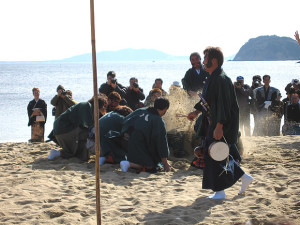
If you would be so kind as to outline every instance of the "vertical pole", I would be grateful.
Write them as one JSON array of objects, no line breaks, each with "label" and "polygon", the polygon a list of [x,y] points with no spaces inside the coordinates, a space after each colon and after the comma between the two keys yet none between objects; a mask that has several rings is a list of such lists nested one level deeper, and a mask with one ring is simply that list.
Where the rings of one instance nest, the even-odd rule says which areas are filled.
[{"label": "vertical pole", "polygon": [[95,165],[96,187],[96,201],[97,221],[97,225],[101,225],[101,217],[100,196],[100,167],[99,163],[100,151],[100,145],[99,124],[98,96],[97,73],[97,64],[96,55],[95,36],[95,32],[94,11],[94,1],[90,0],[90,4],[91,26],[91,38],[92,50],[93,72],[93,78],[94,100],[94,117],[95,139],[95,153],[96,157],[95,161]]}]

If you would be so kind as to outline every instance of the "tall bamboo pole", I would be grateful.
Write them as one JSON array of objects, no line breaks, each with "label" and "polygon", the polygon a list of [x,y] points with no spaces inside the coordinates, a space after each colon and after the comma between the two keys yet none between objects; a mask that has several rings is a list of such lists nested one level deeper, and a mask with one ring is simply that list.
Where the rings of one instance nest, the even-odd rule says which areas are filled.
[{"label": "tall bamboo pole", "polygon": [[99,163],[100,151],[100,145],[99,124],[98,96],[97,73],[97,64],[96,55],[95,36],[95,32],[94,11],[94,1],[90,0],[90,4],[91,26],[91,38],[92,50],[93,72],[93,77],[94,99],[94,117],[95,139],[95,153],[96,157],[95,164],[96,188],[96,199],[97,221],[97,225],[101,225],[101,217],[100,196],[100,167]]}]

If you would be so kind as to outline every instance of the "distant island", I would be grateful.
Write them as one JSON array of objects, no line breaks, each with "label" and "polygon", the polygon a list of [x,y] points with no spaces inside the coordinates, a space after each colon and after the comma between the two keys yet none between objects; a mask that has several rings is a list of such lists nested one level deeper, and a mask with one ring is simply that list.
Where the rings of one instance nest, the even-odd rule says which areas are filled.
[{"label": "distant island", "polygon": [[[104,51],[98,52],[96,53],[97,61],[151,61],[160,61],[183,60],[189,60],[189,55],[187,56],[174,56],[155,49],[135,49],[127,48],[129,49],[125,49],[114,51]],[[51,60],[53,63],[53,61],[58,62],[91,62],[92,60],[92,54],[90,53],[79,55],[68,58],[59,60]],[[226,57],[225,56],[225,60],[231,60],[236,56],[234,55]]]},{"label": "distant island", "polygon": [[287,37],[281,37],[274,35],[270,36],[258,36],[260,37],[250,39],[247,43],[242,46],[232,61],[271,61],[292,60],[300,60],[300,47],[297,42],[297,41],[291,38]]},{"label": "distant island", "polygon": [[[102,61],[151,61],[172,60],[188,60],[190,56],[174,56],[164,53],[164,52],[152,49],[121,49],[123,50],[113,51],[106,51],[98,52],[96,53],[97,61],[101,60]],[[64,59],[58,61],[69,62],[91,62],[92,60],[92,54],[90,53],[86,53],[88,54],[84,54]]]}]

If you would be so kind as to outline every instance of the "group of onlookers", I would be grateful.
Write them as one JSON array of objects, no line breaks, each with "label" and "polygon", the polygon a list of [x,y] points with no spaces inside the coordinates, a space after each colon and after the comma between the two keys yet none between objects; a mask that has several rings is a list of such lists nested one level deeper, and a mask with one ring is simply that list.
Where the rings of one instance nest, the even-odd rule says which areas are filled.
[{"label": "group of onlookers", "polygon": [[[271,75],[265,75],[262,77],[259,75],[253,75],[251,86],[245,84],[244,77],[239,75],[234,83],[234,86],[239,107],[239,126],[240,132],[246,136],[251,136],[250,116],[252,113],[254,120],[254,126],[252,135],[257,136],[273,136],[280,135],[281,119],[284,115],[284,123],[282,130],[283,135],[292,134],[299,134],[300,130],[298,123],[300,123],[299,103],[300,87],[300,83],[298,79],[293,79],[291,83],[287,84],[285,89],[287,97],[281,101],[281,93],[277,88],[270,86],[271,79]],[[187,71],[182,81],[183,87],[191,97],[196,96],[200,92],[204,92],[203,88],[209,77],[207,73],[203,68],[200,55],[196,52],[190,55],[190,60],[192,68]]]},{"label": "group of onlookers", "polygon": [[300,104],[299,100],[300,90],[300,84],[298,79],[293,79],[291,83],[287,84],[285,89],[287,97],[281,101],[282,95],[278,89],[270,86],[271,79],[270,75],[265,75],[261,78],[260,74],[252,77],[252,87],[244,83],[244,79],[242,76],[238,76],[234,84],[239,105],[240,117],[240,130],[247,136],[251,136],[250,127],[250,114],[252,114],[254,119],[254,127],[252,136],[280,136],[281,120],[284,115],[284,125],[282,131],[283,135],[292,134],[292,130],[297,131],[295,129],[297,126],[292,125],[292,127],[288,128],[291,124],[300,123],[300,115],[299,108]]},{"label": "group of onlookers", "polygon": [[162,89],[163,80],[160,78],[155,79],[155,81],[149,94],[145,100],[145,95],[142,88],[138,85],[138,79],[135,77],[131,77],[129,80],[129,86],[127,87],[124,86],[117,81],[116,74],[114,71],[109,71],[107,74],[107,81],[100,86],[99,91],[100,94],[104,94],[108,97],[112,92],[116,92],[120,95],[121,99],[119,103],[122,105],[126,105],[133,110],[135,110],[142,107],[146,107],[153,106],[154,101],[157,97],[164,96],[168,93]]}]

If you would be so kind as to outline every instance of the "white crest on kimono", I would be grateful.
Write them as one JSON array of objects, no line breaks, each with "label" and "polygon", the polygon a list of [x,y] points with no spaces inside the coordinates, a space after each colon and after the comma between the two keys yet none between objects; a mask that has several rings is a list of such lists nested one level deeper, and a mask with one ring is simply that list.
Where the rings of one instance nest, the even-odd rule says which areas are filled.
[{"label": "white crest on kimono", "polygon": [[148,116],[149,118],[149,114],[148,113],[145,117],[145,121],[149,122],[147,121],[149,121]]},{"label": "white crest on kimono", "polygon": [[140,115],[140,117],[142,117],[146,114],[142,113],[144,114]]}]

